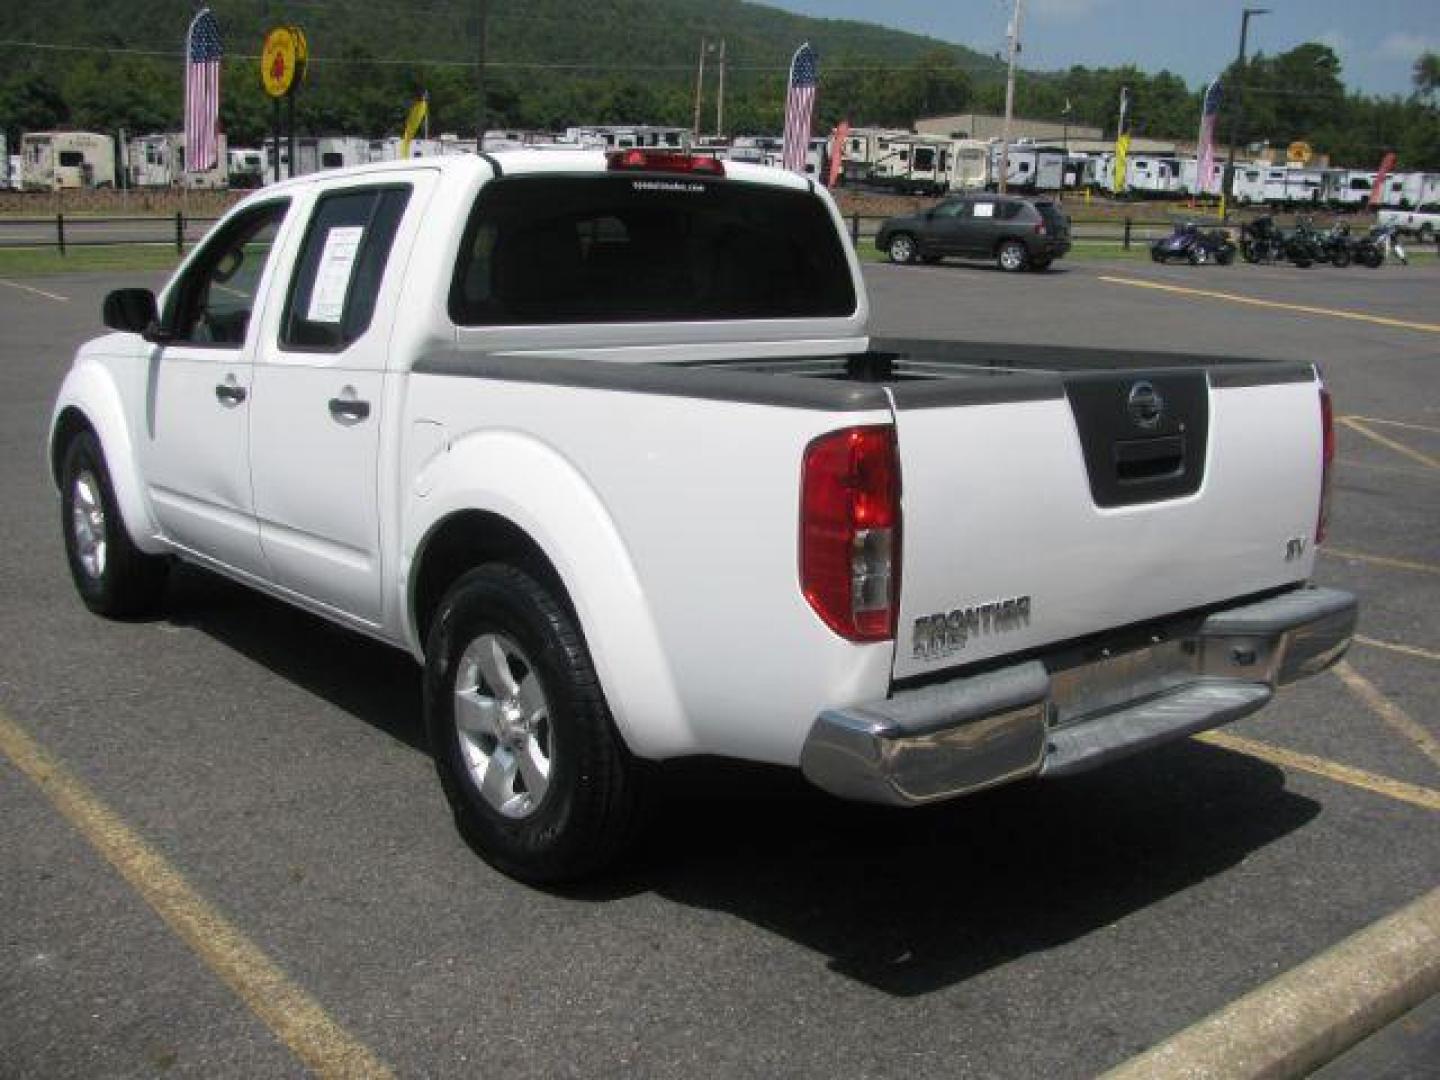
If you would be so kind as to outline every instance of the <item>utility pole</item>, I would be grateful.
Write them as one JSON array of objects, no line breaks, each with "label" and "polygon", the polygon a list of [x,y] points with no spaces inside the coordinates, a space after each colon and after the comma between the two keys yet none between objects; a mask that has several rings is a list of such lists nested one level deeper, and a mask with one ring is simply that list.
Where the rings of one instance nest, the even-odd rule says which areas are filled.
[{"label": "utility pole", "polygon": [[701,114],[705,60],[707,45],[706,39],[702,36],[700,43],[697,70],[697,77],[694,104],[692,130],[692,142],[698,142],[701,120]]},{"label": "utility pole", "polygon": [[1014,12],[1007,36],[1008,60],[1004,122],[1002,132],[1002,145],[998,191],[1003,194],[1007,191],[1009,156],[1014,100],[1016,57],[1020,51],[1019,38],[1023,0],[1015,0]]},{"label": "utility pole", "polygon": [[486,108],[486,69],[488,0],[478,0],[477,43],[477,151],[483,152],[486,128],[488,123]]},{"label": "utility pole", "polygon": [[1251,17],[1270,13],[1270,9],[1252,8],[1243,8],[1234,86],[1230,88],[1236,103],[1231,117],[1229,147],[1226,169],[1226,189],[1230,187],[1233,181],[1236,144],[1240,132],[1243,110],[1244,70],[1248,29],[1248,23]]},{"label": "utility pole", "polygon": [[716,125],[715,134],[717,138],[723,138],[723,116],[725,92],[725,61],[726,43],[723,37],[720,42],[718,61],[718,89],[716,107]]}]

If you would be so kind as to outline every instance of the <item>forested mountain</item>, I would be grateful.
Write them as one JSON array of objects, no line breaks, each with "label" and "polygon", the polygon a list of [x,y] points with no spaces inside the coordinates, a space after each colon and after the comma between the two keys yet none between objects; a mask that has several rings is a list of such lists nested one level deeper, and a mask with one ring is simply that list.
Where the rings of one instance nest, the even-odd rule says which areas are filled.
[{"label": "forested mountain", "polygon": [[[852,21],[814,19],[735,0],[211,0],[226,45],[222,121],[234,145],[255,143],[270,126],[270,104],[258,85],[258,54],[266,28],[292,22],[307,30],[314,60],[296,107],[301,132],[378,136],[397,132],[409,102],[424,90],[431,95],[432,131],[475,132],[479,11],[485,8],[487,126],[555,129],[582,123],[657,123],[689,126],[693,118],[696,62],[702,39],[726,42],[725,133],[775,133],[781,125],[785,71],[794,47],[808,39],[822,52],[817,129],[824,132],[843,117],[857,123],[908,126],[917,116],[1003,108],[1003,67],[997,59],[951,43]],[[180,126],[183,35],[197,4],[181,0],[13,0],[0,6],[0,122],[9,134],[55,127],[148,132]],[[1440,168],[1440,123],[1433,96],[1380,100],[1345,93],[1338,58],[1323,45],[1307,44],[1277,57],[1254,57],[1245,70],[1247,137],[1281,144],[1302,138],[1347,164],[1372,165],[1387,148],[1397,150],[1405,168]],[[1119,89],[1129,86],[1135,133],[1193,139],[1201,92],[1169,72],[1075,67],[1067,71],[1022,73],[1016,107],[1021,115],[1060,119],[1068,101],[1072,122],[1114,130]],[[715,130],[716,53],[708,55],[702,132]]]}]

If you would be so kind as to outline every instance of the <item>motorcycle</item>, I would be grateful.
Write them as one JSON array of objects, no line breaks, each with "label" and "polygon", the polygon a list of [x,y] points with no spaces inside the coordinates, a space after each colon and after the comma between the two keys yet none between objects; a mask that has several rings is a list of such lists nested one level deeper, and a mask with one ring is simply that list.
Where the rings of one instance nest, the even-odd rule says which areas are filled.
[{"label": "motorcycle", "polygon": [[1373,253],[1369,255],[1366,265],[1376,269],[1388,257],[1392,256],[1408,267],[1408,256],[1401,240],[1398,228],[1394,224],[1374,227],[1365,239]]},{"label": "motorcycle", "polygon": [[1212,262],[1227,266],[1233,261],[1236,249],[1224,230],[1201,230],[1193,223],[1188,222],[1176,225],[1171,235],[1157,240],[1151,246],[1151,259],[1158,263],[1165,263],[1172,259],[1184,259],[1193,265],[1201,265]]},{"label": "motorcycle", "polygon": [[1288,236],[1277,227],[1272,217],[1264,216],[1242,226],[1240,250],[1241,257],[1248,263],[1274,263],[1289,261],[1301,268],[1309,267],[1315,259],[1315,251],[1311,243],[1302,237]]},{"label": "motorcycle", "polygon": [[1354,242],[1350,235],[1350,227],[1347,223],[1335,222],[1327,232],[1319,234],[1320,258],[1338,268],[1344,268],[1351,263],[1354,252]]},{"label": "motorcycle", "polygon": [[1384,245],[1383,230],[1375,229],[1361,237],[1349,237],[1349,229],[1345,226],[1345,235],[1348,245],[1349,260],[1358,265],[1374,269],[1382,265],[1386,255]]}]

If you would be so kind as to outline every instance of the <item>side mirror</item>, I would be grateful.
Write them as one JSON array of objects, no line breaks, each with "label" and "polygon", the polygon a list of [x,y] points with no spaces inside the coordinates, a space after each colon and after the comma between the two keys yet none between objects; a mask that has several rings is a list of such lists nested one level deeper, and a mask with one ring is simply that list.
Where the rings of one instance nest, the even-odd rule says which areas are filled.
[{"label": "side mirror", "polygon": [[116,331],[144,334],[152,325],[158,323],[158,313],[156,297],[150,290],[132,288],[112,291],[104,299],[102,317],[105,326]]}]

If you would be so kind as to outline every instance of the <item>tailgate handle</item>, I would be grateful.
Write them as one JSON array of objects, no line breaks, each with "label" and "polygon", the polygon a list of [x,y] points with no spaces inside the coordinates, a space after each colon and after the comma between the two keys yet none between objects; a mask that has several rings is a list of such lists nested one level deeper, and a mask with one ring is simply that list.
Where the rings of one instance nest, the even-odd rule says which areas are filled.
[{"label": "tailgate handle", "polygon": [[1185,466],[1185,445],[1183,436],[1176,435],[1118,442],[1113,447],[1116,478],[1121,484],[1136,484],[1172,479],[1182,474]]}]

